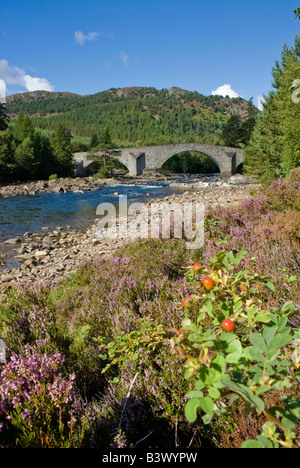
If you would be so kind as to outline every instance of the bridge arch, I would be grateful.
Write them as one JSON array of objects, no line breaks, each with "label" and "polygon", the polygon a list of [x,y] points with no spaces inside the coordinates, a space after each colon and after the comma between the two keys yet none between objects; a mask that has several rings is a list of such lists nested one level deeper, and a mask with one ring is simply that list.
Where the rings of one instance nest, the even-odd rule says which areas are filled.
[{"label": "bridge arch", "polygon": [[[162,164],[160,169],[162,169],[165,164],[173,158],[175,158],[175,157],[185,153],[187,154],[191,154],[191,153],[200,155],[204,156],[213,163],[216,169],[215,171],[211,171],[211,173],[221,172],[221,170],[219,162],[216,158],[210,155],[203,152],[197,151],[193,151],[187,150],[189,151],[180,151],[180,152],[169,156]],[[199,165],[201,164],[199,161]]]}]

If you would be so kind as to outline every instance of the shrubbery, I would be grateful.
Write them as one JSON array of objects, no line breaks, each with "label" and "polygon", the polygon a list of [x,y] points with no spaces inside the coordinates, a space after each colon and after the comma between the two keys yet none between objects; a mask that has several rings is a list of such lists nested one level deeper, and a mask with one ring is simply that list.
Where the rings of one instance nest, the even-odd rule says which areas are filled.
[{"label": "shrubbery", "polygon": [[[184,240],[155,240],[136,242],[111,256],[80,265],[76,275],[56,288],[46,284],[38,287],[22,286],[10,293],[0,307],[1,328],[0,335],[6,344],[7,363],[2,367],[0,377],[0,445],[6,447],[188,447],[239,447],[248,439],[256,440],[255,445],[297,445],[298,387],[299,356],[294,345],[298,338],[299,314],[299,236],[294,219],[299,211],[298,182],[278,180],[269,188],[234,208],[212,210],[207,214],[205,246],[199,251],[186,251]],[[211,276],[215,286],[209,291],[198,288],[203,276]],[[235,329],[226,333],[220,326],[227,317],[235,323]],[[186,296],[193,297],[187,308],[181,304]],[[197,262],[204,266],[194,270],[190,267]]]}]

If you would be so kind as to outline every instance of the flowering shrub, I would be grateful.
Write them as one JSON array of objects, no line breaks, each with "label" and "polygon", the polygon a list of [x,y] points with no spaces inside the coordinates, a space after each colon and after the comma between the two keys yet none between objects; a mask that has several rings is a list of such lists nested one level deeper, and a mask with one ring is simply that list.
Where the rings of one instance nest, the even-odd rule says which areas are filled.
[{"label": "flowering shrub", "polygon": [[70,407],[73,397],[75,375],[71,374],[68,378],[63,378],[60,373],[64,359],[58,352],[51,356],[46,354],[42,355],[34,353],[30,346],[25,346],[25,357],[13,355],[0,375],[0,419],[2,419],[3,431],[6,425],[15,430],[17,443],[22,447],[51,447],[68,446],[72,435],[72,427],[76,421]]},{"label": "flowering shrub", "polygon": [[[187,274],[187,281],[193,284],[195,293],[192,297],[198,308],[197,321],[191,320],[188,312],[173,340],[173,345],[180,357],[185,359],[185,379],[195,378],[194,389],[185,395],[189,399],[185,406],[185,415],[190,422],[195,422],[200,412],[204,424],[209,424],[214,419],[229,413],[238,400],[243,399],[248,406],[265,415],[268,421],[264,424],[262,434],[255,440],[247,440],[242,447],[274,448],[280,446],[293,447],[296,436],[295,431],[300,415],[300,401],[298,388],[297,398],[282,397],[283,406],[267,407],[264,400],[266,394],[275,391],[282,391],[300,382],[299,375],[295,377],[295,373],[299,367],[299,349],[295,351],[300,335],[299,329],[292,329],[287,326],[288,318],[297,312],[292,302],[288,302],[281,308],[265,309],[264,290],[265,286],[273,291],[274,287],[268,278],[261,277],[249,269],[234,271],[246,253],[242,251],[235,255],[231,252],[223,251],[211,258],[210,270],[203,268],[201,273],[213,281],[213,287],[207,291],[197,280],[194,270],[190,269]],[[191,300],[187,305],[187,311],[192,305]]]}]

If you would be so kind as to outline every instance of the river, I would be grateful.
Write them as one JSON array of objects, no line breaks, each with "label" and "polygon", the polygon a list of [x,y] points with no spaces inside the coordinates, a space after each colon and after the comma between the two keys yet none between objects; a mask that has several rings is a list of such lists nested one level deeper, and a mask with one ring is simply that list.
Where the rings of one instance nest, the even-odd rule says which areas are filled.
[{"label": "river", "polygon": [[21,236],[26,232],[40,232],[43,227],[47,227],[50,229],[55,229],[59,226],[66,230],[68,226],[74,229],[84,229],[93,222],[96,217],[96,208],[101,202],[119,203],[118,195],[127,195],[128,201],[133,202],[137,201],[141,202],[145,202],[155,198],[162,198],[173,193],[181,193],[183,189],[172,188],[166,184],[158,183],[154,185],[137,186],[131,185],[107,185],[103,189],[94,191],[89,191],[82,193],[69,192],[56,194],[57,193],[36,194],[35,196],[18,196],[7,198],[0,198],[0,243],[10,238]]},{"label": "river", "polygon": [[107,202],[115,204],[119,203],[119,195],[127,195],[129,202],[146,202],[152,199],[163,198],[174,193],[181,193],[186,190],[172,187],[160,182],[151,183],[141,186],[129,185],[107,185],[99,190],[82,193],[75,192],[59,193],[46,193],[27,196],[22,195],[6,198],[0,198],[0,255],[7,254],[5,264],[0,269],[17,266],[12,249],[16,246],[4,244],[6,240],[22,236],[27,232],[40,233],[45,227],[50,231],[59,228],[64,231],[71,229],[84,230],[93,223],[96,217],[96,210],[99,203]]}]

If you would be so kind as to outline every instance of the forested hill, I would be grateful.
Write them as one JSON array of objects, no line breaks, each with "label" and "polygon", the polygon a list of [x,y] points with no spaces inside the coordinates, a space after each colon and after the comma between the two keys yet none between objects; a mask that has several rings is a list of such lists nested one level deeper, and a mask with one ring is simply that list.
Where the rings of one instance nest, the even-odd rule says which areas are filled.
[{"label": "forested hill", "polygon": [[95,135],[99,138],[108,128],[112,141],[120,145],[129,143],[140,145],[163,144],[185,141],[192,141],[215,144],[221,143],[221,136],[222,130],[232,115],[238,114],[244,121],[249,113],[249,105],[255,112],[259,112],[251,103],[241,98],[224,98],[220,96],[206,96],[174,87],[169,89],[157,90],[153,88],[132,87],[128,88],[112,89],[92,95],[82,96],[70,93],[38,91],[12,95],[7,98],[6,110],[12,118],[20,112],[30,115],[34,127],[50,131],[55,131],[59,123],[64,124],[71,132],[73,136],[88,137]]}]

